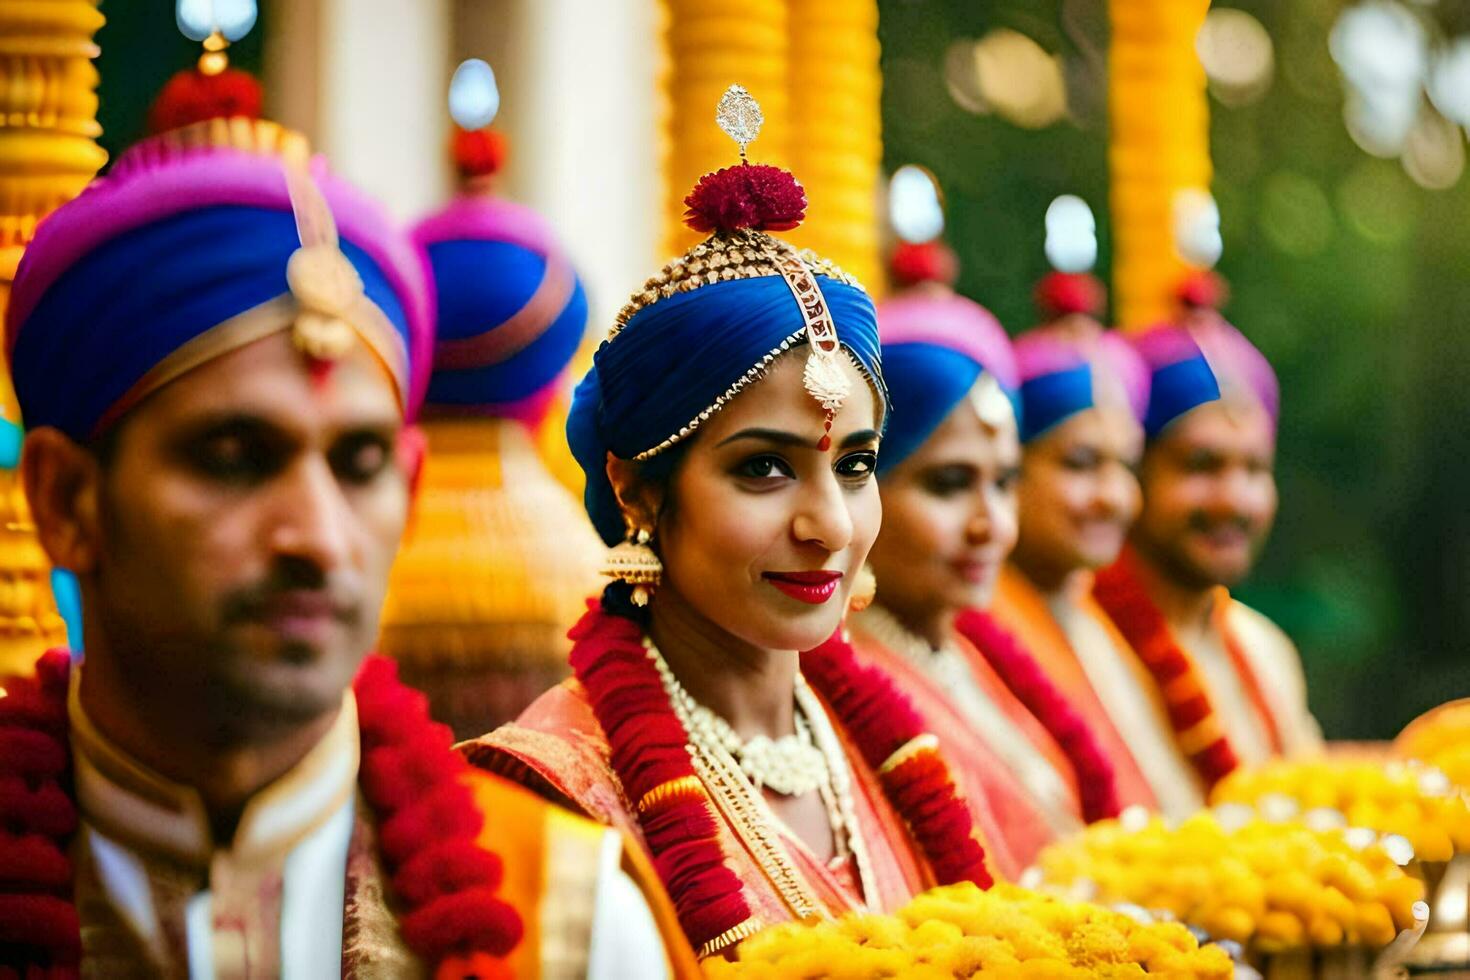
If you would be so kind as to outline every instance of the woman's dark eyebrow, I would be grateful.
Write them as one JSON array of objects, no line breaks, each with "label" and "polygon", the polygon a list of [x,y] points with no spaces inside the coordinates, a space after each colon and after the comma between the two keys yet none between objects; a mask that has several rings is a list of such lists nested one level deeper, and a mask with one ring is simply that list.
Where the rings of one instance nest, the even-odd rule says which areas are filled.
[{"label": "woman's dark eyebrow", "polygon": [[[731,435],[717,444],[716,448],[741,440],[757,440],[774,444],[801,448],[816,449],[816,442],[809,440],[798,434],[789,431],[763,428],[748,428]],[[876,441],[878,437],[877,430],[865,429],[852,433],[842,441],[841,448],[850,448],[854,446]]]}]

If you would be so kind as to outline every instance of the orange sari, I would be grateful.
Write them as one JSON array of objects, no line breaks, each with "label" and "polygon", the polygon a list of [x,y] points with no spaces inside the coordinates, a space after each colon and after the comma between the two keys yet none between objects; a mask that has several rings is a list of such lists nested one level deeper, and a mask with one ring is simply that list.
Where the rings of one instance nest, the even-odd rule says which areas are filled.
[{"label": "orange sari", "polygon": [[[711,792],[720,826],[720,843],[727,863],[741,881],[743,893],[754,915],[767,925],[799,918],[787,892],[778,885],[773,869],[764,867],[750,841],[759,834],[774,840],[798,878],[795,885],[820,911],[833,917],[866,908],[891,912],[934,883],[921,855],[916,852],[902,820],[889,804],[875,774],[866,765],[831,711],[827,710],[851,768],[854,814],[862,846],[868,855],[878,895],[863,896],[852,856],[829,865],[821,861],[778,820],[747,820],[726,811]],[[610,762],[610,749],[582,686],[572,677],[539,698],[516,721],[459,747],[473,765],[499,773],[620,831],[647,851],[647,845],[637,817]]]},{"label": "orange sari", "polygon": [[886,630],[878,629],[871,610],[851,620],[853,645],[862,661],[875,664],[888,673],[929,722],[969,804],[993,871],[1014,882],[1047,843],[1083,827],[1073,767],[1041,723],[1019,702],[981,654],[963,636],[953,635],[952,646],[960,653],[978,690],[1001,715],[993,721],[1010,729],[1009,735],[1030,745],[1030,760],[1050,771],[1044,775],[1059,792],[1040,793],[1027,785],[1027,774],[1017,771],[1017,753],[998,752],[957,697],[902,650]]},{"label": "orange sari", "polygon": [[[1067,636],[1052,614],[1041,591],[1014,566],[1008,563],[1002,567],[991,613],[997,621],[1017,635],[1078,712],[1086,719],[1114,767],[1118,800],[1122,806],[1141,805],[1151,810],[1159,808],[1156,797],[1138,761],[1130,750],[1094,689]],[[1099,622],[1111,625],[1105,614],[1097,609]],[[1089,593],[1081,601],[1095,605]]]}]

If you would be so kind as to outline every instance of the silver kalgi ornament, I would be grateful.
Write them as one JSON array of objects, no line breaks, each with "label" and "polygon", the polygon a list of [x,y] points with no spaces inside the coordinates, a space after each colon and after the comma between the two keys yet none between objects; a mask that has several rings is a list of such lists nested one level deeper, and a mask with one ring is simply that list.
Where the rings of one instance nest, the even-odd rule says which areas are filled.
[{"label": "silver kalgi ornament", "polygon": [[763,114],[759,104],[749,92],[738,84],[732,84],[725,92],[717,105],[716,120],[718,126],[738,144],[742,161],[745,157],[747,146],[757,138],[764,121]]}]

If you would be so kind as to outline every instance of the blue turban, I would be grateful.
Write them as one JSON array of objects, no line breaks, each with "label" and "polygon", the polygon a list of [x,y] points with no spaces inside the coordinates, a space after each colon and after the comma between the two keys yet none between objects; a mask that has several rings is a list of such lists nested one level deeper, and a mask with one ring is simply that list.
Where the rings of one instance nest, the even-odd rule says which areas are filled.
[{"label": "blue turban", "polygon": [[883,355],[892,404],[892,417],[877,466],[881,477],[918,449],[968,395],[984,371],[990,373],[1020,418],[1016,364],[1009,340],[998,320],[982,306],[949,290],[909,291],[886,301],[878,309],[883,339]]},{"label": "blue turban", "polygon": [[[609,546],[623,539],[627,530],[606,471],[607,453],[628,460],[663,443],[697,418],[753,369],[769,361],[786,344],[804,350],[805,325],[800,309],[786,281],[779,274],[717,282],[661,299],[639,310],[616,336],[604,342],[594,356],[594,366],[576,388],[566,427],[571,450],[586,476],[585,505],[595,527]],[[862,289],[822,275],[817,277],[842,345],[854,356],[885,398],[876,318],[871,300]]]},{"label": "blue turban", "polygon": [[427,412],[440,415],[477,415],[514,418],[533,426],[540,423],[566,367],[580,346],[589,311],[583,285],[545,221],[532,210],[492,196],[463,196],[421,223],[413,235],[425,252],[436,288],[438,313],[434,370],[429,385]]},{"label": "blue turban", "polygon": [[1192,334],[1183,327],[1162,324],[1130,339],[1150,371],[1150,393],[1144,428],[1149,441],[1155,439],[1175,420],[1198,406],[1221,399],[1221,390],[1218,378]]},{"label": "blue turban", "polygon": [[[43,221],[18,270],[7,333],[18,401],[27,427],[55,426],[79,441],[94,437],[149,387],[150,376],[170,357],[229,320],[290,294],[286,263],[302,245],[281,160],[266,155],[220,150],[136,163],[126,155],[112,174]],[[405,411],[412,412],[415,357],[426,349],[427,308],[421,273],[407,239],[398,234],[377,206],[321,172],[316,179],[338,227],[340,250],[360,278],[364,296],[395,332],[392,338],[378,338],[393,347]],[[214,356],[240,345],[225,341]]]}]

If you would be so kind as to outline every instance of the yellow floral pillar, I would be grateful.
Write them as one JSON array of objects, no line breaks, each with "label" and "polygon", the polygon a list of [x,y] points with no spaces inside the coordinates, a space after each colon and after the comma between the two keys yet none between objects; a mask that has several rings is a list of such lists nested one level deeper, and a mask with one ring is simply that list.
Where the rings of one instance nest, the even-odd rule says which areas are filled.
[{"label": "yellow floral pillar", "polygon": [[704,236],[683,225],[684,199],[701,175],[739,162],[730,140],[715,124],[715,110],[721,96],[731,84],[741,84],[760,103],[765,121],[759,138],[750,148],[751,161],[789,167],[791,133],[788,94],[787,0],[663,0],[666,23],[667,73],[665,77],[668,111],[665,121],[664,249],[669,255],[680,254]]},{"label": "yellow floral pillar", "polygon": [[788,99],[791,167],[808,192],[809,206],[805,223],[789,237],[798,245],[812,248],[858,278],[871,292],[881,290],[885,281],[880,255],[881,222],[879,215],[882,140],[880,110],[881,82],[877,0],[789,0],[787,5]]},{"label": "yellow floral pillar", "polygon": [[1114,252],[1113,283],[1116,319],[1123,327],[1145,327],[1172,314],[1174,291],[1187,268],[1175,245],[1174,208],[1181,191],[1208,190],[1211,178],[1206,78],[1195,49],[1195,40],[1209,7],[1209,0],[1109,0],[1112,37],[1109,68],[1111,207]]},{"label": "yellow floral pillar", "polygon": [[[95,139],[102,132],[96,121],[98,75],[92,60],[99,52],[92,38],[104,22],[95,0],[0,0],[0,308],[3,312],[21,253],[42,217],[80,192],[107,160]],[[18,412],[7,369],[0,381],[0,511],[0,674],[26,671],[42,650],[65,641],[65,630],[50,589],[49,566],[38,544],[15,467],[19,439]]]}]

